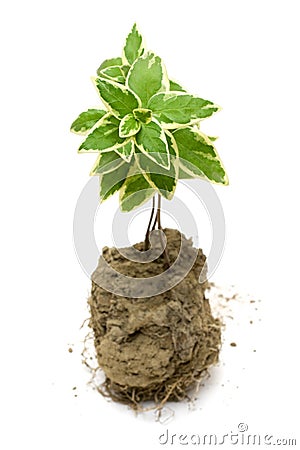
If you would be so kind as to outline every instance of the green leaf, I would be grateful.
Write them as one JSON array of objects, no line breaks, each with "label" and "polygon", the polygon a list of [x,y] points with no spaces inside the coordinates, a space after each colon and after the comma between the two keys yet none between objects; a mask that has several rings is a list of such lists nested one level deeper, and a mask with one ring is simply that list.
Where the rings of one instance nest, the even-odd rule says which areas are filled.
[{"label": "green leaf", "polygon": [[81,113],[76,120],[72,123],[71,127],[71,131],[81,134],[85,134],[104,116],[107,112],[103,110],[93,109],[89,109],[86,111]]},{"label": "green leaf", "polygon": [[120,190],[124,183],[126,179],[130,166],[130,164],[124,162],[114,170],[109,172],[110,173],[105,173],[100,176],[100,196],[101,200],[105,200],[116,192]]},{"label": "green leaf", "polygon": [[151,187],[151,186],[142,174],[137,172],[136,168],[134,166],[129,173],[127,178],[125,182],[122,186],[120,193],[120,207],[123,212],[128,212],[141,205],[147,201],[155,194],[156,190]]},{"label": "green leaf", "polygon": [[175,91],[177,92],[181,91],[182,92],[186,92],[186,91],[181,85],[174,81],[170,80],[170,86],[169,90],[171,91]]},{"label": "green leaf", "polygon": [[124,160],[127,162],[130,162],[133,154],[134,152],[134,142],[131,138],[130,140],[126,140],[123,146],[117,147],[115,148],[115,152]]},{"label": "green leaf", "polygon": [[108,151],[110,152],[100,153],[100,154],[95,163],[90,173],[91,176],[98,175],[111,172],[118,168],[120,165],[124,163],[124,160],[114,151]]},{"label": "green leaf", "polygon": [[97,109],[90,109],[80,114],[71,126],[71,131],[87,135],[78,152],[98,152],[97,159],[91,171],[91,175],[98,175],[100,180],[100,198],[104,200],[120,190],[121,209],[127,212],[139,206],[158,192],[166,198],[171,199],[174,193],[178,179],[201,177],[216,183],[228,184],[226,172],[214,146],[215,136],[208,137],[200,131],[200,121],[218,111],[219,107],[211,102],[188,94],[182,86],[173,80],[169,80],[162,60],[152,52],[146,52],[142,38],[135,23],[127,38],[121,57],[104,60],[97,71],[99,78],[93,79],[101,98],[108,111]]},{"label": "green leaf", "polygon": [[79,148],[79,152],[96,152],[109,151],[123,145],[125,141],[119,135],[119,121],[113,116],[108,114],[102,118],[98,127],[93,130],[87,137],[85,141],[83,142]]},{"label": "green leaf", "polygon": [[163,124],[165,128],[172,129],[180,127],[180,126],[189,124],[212,115],[215,112],[219,110],[219,107],[215,105],[211,102],[188,94],[176,92],[178,93],[167,92],[169,93],[158,93],[151,98],[148,105],[157,119]]},{"label": "green leaf", "polygon": [[127,63],[131,65],[132,65],[135,60],[143,54],[144,50],[143,39],[140,33],[138,32],[136,24],[134,24],[132,29],[128,36],[127,35],[125,46],[123,50],[123,59],[126,65]]},{"label": "green leaf", "polygon": [[170,133],[166,134],[170,156],[170,169],[166,169],[162,167],[157,164],[147,156],[136,149],[136,153],[135,154],[137,162],[144,176],[152,187],[158,190],[163,196],[169,200],[173,197],[175,190],[177,182],[178,176],[178,151],[175,139]]},{"label": "green leaf", "polygon": [[169,82],[167,77],[165,68],[160,57],[156,56],[151,52],[147,52],[137,59],[129,71],[126,84],[130,89],[136,93],[141,100],[143,107],[147,107],[149,99],[158,92],[168,90],[169,88]]},{"label": "green leaf", "polygon": [[139,150],[159,165],[168,169],[170,168],[170,157],[167,140],[164,132],[160,125],[157,121],[153,120],[148,124],[142,124],[141,129],[135,138]]},{"label": "green leaf", "polygon": [[177,144],[179,152],[180,164],[183,170],[194,177],[205,178],[215,183],[228,184],[228,181],[225,170],[213,144],[204,134],[197,130],[189,128],[177,129],[173,134]]},{"label": "green leaf", "polygon": [[129,66],[111,66],[100,71],[98,75],[101,77],[110,79],[111,80],[119,83],[124,84],[129,70]]},{"label": "green leaf", "polygon": [[179,163],[179,170],[178,179],[194,179],[195,177],[195,176],[191,174],[186,172],[184,169],[184,165]]},{"label": "green leaf", "polygon": [[121,57],[117,57],[115,58],[107,59],[101,64],[97,70],[97,74],[100,75],[100,72],[104,69],[105,69],[109,67],[116,66],[120,66],[123,64],[122,59]]},{"label": "green leaf", "polygon": [[135,95],[128,89],[124,86],[115,82],[105,79],[97,78],[95,82],[101,98],[103,102],[111,112],[115,116],[120,119],[129,113],[131,113],[134,109],[139,107],[139,102]]},{"label": "green leaf", "polygon": [[148,109],[143,108],[140,108],[133,110],[133,114],[136,119],[145,124],[151,122],[152,118],[152,111]]},{"label": "green leaf", "polygon": [[134,136],[140,129],[141,125],[140,121],[139,123],[131,112],[130,114],[128,114],[124,117],[122,119],[119,126],[119,135],[124,138]]}]

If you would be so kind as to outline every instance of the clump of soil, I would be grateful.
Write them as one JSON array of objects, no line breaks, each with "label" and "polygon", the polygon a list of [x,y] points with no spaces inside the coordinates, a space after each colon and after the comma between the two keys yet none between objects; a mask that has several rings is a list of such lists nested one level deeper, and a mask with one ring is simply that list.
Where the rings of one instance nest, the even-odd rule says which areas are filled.
[{"label": "clump of soil", "polygon": [[[152,262],[139,262],[128,260],[115,248],[104,248],[98,267],[92,277],[92,289],[89,301],[91,316],[89,324],[94,333],[94,340],[98,363],[105,374],[104,393],[115,400],[129,404],[136,408],[142,402],[151,399],[162,406],[167,400],[181,400],[188,397],[188,392],[201,378],[208,367],[217,362],[221,340],[220,322],[212,316],[209,303],[205,296],[206,283],[199,284],[199,276],[205,265],[206,258],[201,249],[195,250],[191,240],[186,239],[178,230],[165,229],[167,252],[172,266],[181,250],[186,262],[195,255],[195,261],[190,271],[176,286],[152,297],[133,298],[129,295],[127,286],[127,296],[116,295],[99,286],[105,277],[113,278],[107,283],[114,282],[114,274],[105,270],[103,264],[104,260],[116,271],[130,277],[139,278],[153,277],[165,271],[165,261],[162,255]],[[133,246],[138,250],[143,251],[143,242]]]}]

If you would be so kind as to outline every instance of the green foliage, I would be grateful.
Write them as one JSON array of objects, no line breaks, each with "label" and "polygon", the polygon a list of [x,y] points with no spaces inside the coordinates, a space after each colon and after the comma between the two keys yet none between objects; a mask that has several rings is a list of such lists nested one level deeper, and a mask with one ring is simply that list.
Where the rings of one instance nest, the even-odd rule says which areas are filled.
[{"label": "green foliage", "polygon": [[138,167],[151,186],[158,191],[163,196],[169,200],[173,197],[178,179],[178,171],[179,167],[178,160],[177,146],[173,137],[171,134],[166,134],[167,141],[170,157],[170,164],[168,169],[156,164],[155,158],[150,159],[148,155],[138,151],[136,151],[136,159]]},{"label": "green foliage", "polygon": [[106,68],[99,72],[99,76],[106,78],[112,81],[115,81],[122,84],[126,84],[125,83],[129,68],[129,66],[112,66]]},{"label": "green foliage", "polygon": [[130,168],[130,163],[122,162],[119,166],[112,171],[104,173],[100,176],[100,199],[105,200],[116,192],[119,191],[125,182]]},{"label": "green foliage", "polygon": [[116,118],[121,119],[126,115],[132,112],[134,109],[139,107],[139,101],[137,96],[132,91],[128,89],[124,86],[116,82],[110,81],[105,79],[97,78],[95,81],[97,87],[102,101]]},{"label": "green foliage", "polygon": [[88,135],[86,139],[79,148],[79,152],[93,152],[110,151],[124,144],[124,139],[119,136],[119,123],[118,119],[111,114],[106,114],[101,120],[96,128]]},{"label": "green foliage", "polygon": [[134,152],[134,144],[133,140],[129,139],[129,140],[124,141],[124,143],[122,146],[118,147],[115,148],[115,152],[124,160],[127,162],[130,162],[132,158],[132,156]]},{"label": "green foliage", "polygon": [[137,28],[136,24],[134,24],[132,29],[128,36],[127,36],[125,45],[123,51],[123,58],[122,58],[125,63],[132,64],[143,54],[145,49],[143,43],[143,39]]},{"label": "green foliage", "polygon": [[168,90],[169,86],[169,82],[166,75],[166,71],[160,57],[156,56],[152,52],[148,52],[136,60],[129,71],[126,83],[127,87],[137,94],[141,101],[143,107],[147,108],[149,101],[153,95],[159,92]]},{"label": "green foliage", "polygon": [[174,194],[178,179],[199,177],[215,183],[228,184],[226,173],[214,145],[216,138],[207,136],[199,130],[201,121],[217,112],[220,108],[212,102],[190,94],[179,84],[168,77],[166,69],[160,57],[147,50],[135,23],[126,40],[121,57],[106,59],[99,67],[94,82],[105,109],[90,109],[80,114],[70,127],[74,133],[87,134],[86,138],[79,148],[79,153],[92,152],[98,153],[98,158],[91,171],[91,175],[99,175],[100,185],[100,196],[103,201],[119,190],[120,196],[120,203],[122,211],[129,211],[145,202],[157,192],[170,200]]},{"label": "green foliage", "polygon": [[147,106],[152,110],[153,114],[163,125],[167,129],[176,129],[191,123],[210,116],[219,109],[216,105],[209,101],[186,94],[182,92],[170,92],[166,93],[160,93],[152,96]]},{"label": "green foliage", "polygon": [[142,173],[139,173],[136,166],[133,166],[127,177],[125,182],[122,184],[120,194],[120,205],[122,211],[127,212],[141,205],[151,198],[155,194],[156,190],[150,185]]},{"label": "green foliage", "polygon": [[159,123],[153,120],[147,124],[141,124],[141,130],[137,134],[135,139],[138,149],[159,165],[163,167],[168,169],[170,166],[170,161],[169,150],[167,140],[164,131]]},{"label": "green foliage", "polygon": [[135,118],[134,113],[129,113],[121,119],[119,127],[119,135],[122,137],[129,137],[133,136],[138,133],[141,127],[141,122]]},{"label": "green foliage", "polygon": [[183,128],[175,131],[173,135],[177,143],[180,159],[180,164],[183,170],[194,177],[205,178],[213,182],[223,184],[228,184],[226,174],[220,159],[211,141],[202,133],[198,130],[190,128]]},{"label": "green foliage", "polygon": [[114,66],[120,66],[123,64],[122,59],[121,57],[116,57],[118,58],[113,58],[104,60],[102,64],[101,64],[97,70],[97,73],[100,77],[101,75],[101,71],[104,69]]},{"label": "green foliage", "polygon": [[182,92],[186,92],[186,91],[181,85],[174,81],[171,80],[169,81],[170,85],[170,91]]},{"label": "green foliage", "polygon": [[86,134],[106,113],[106,111],[102,110],[94,109],[90,109],[80,114],[77,119],[73,122],[71,126],[71,130],[76,133],[82,134]]},{"label": "green foliage", "polygon": [[140,108],[133,110],[133,114],[136,119],[142,123],[147,124],[151,122],[152,118],[152,111],[149,109]]},{"label": "green foliage", "polygon": [[110,151],[108,152],[100,153],[97,160],[92,169],[90,173],[91,176],[96,175],[100,175],[102,174],[111,172],[118,168],[118,167],[124,163],[124,160],[114,151]]}]

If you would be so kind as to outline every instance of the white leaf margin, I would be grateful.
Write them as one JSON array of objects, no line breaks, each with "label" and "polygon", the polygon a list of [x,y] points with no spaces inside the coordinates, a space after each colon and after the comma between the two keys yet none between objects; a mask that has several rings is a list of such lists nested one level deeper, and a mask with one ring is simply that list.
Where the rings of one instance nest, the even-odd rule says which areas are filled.
[{"label": "white leaf margin", "polygon": [[142,105],[141,99],[137,96],[138,95],[125,85],[123,85],[112,80],[106,79],[108,78],[103,78],[99,76],[95,77],[91,77],[92,82],[97,92],[97,93],[101,100],[103,104],[110,113],[120,120],[120,114],[110,106],[108,102],[107,102],[103,99],[97,86],[97,80],[100,80],[106,83],[112,84],[113,85],[123,91],[129,91],[136,99],[138,103],[138,107],[139,109]]},{"label": "white leaf margin", "polygon": [[[175,153],[175,157],[173,161],[172,160],[175,171],[175,179],[176,181],[174,185],[173,190],[168,192],[168,197],[167,195],[168,201],[172,199],[175,193],[176,188],[179,177],[179,152],[177,144],[171,132],[165,131],[165,134],[167,134],[171,141],[173,149],[174,149]],[[139,163],[137,154],[135,154],[135,159],[138,167],[140,171],[148,182],[150,186],[154,188],[158,193],[160,189],[156,186],[148,175],[142,168]],[[171,156],[170,154],[170,167],[171,165]],[[165,170],[169,170],[171,168],[167,169],[163,167]]]},{"label": "white leaf margin", "polygon": [[[160,136],[160,140],[165,144],[166,148],[166,152],[168,160],[168,166],[164,166],[164,165],[159,163],[159,162],[150,154],[155,152],[150,152],[150,153],[145,149],[143,145],[141,145],[136,142],[136,138],[134,136],[135,144],[139,150],[147,156],[153,161],[160,166],[165,169],[168,170],[170,169],[170,155],[168,147],[168,143],[165,134],[165,132],[162,127],[159,121],[154,118],[151,119],[153,120],[149,123],[153,122],[157,125],[158,125],[161,131]],[[160,154],[159,152],[156,153]]]}]

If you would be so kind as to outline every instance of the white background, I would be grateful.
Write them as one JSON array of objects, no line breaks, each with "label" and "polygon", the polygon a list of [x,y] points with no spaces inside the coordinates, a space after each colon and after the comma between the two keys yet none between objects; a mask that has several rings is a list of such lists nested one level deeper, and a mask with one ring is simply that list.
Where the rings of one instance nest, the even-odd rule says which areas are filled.
[{"label": "white background", "polygon": [[[72,244],[72,220],[77,199],[86,182],[94,157],[75,153],[81,139],[69,133],[69,125],[80,111],[98,105],[98,100],[89,78],[103,59],[119,55],[125,37],[134,21],[138,22],[149,46],[163,58],[170,73],[192,92],[220,104],[224,110],[205,124],[206,131],[220,136],[218,149],[229,174],[230,186],[217,188],[226,215],[227,229],[226,251],[214,279],[220,284],[237,284],[242,291],[262,300],[259,311],[260,325],[250,331],[248,326],[230,327],[238,347],[224,346],[225,367],[215,368],[214,375],[192,411],[186,405],[172,406],[176,416],[168,426],[173,433],[202,432],[231,433],[241,421],[247,423],[250,431],[289,437],[297,437],[296,419],[299,402],[299,225],[299,103],[299,49],[300,35],[298,1],[266,1],[201,0],[180,2],[162,1],[38,1],[7,1],[1,8],[1,211],[1,399],[0,443],[3,449],[148,449],[162,448],[157,438],[167,427],[156,422],[152,413],[136,417],[128,409],[108,402],[85,386],[89,378],[80,361],[80,324],[87,315],[86,304],[90,283],[77,261]],[[97,221],[98,234],[110,244],[109,218],[103,214]],[[255,314],[242,306],[236,314]],[[114,198],[108,207],[114,210],[117,202]],[[74,354],[67,353],[70,345],[74,347]],[[76,386],[78,398],[71,389]],[[237,317],[237,323],[245,323]]]}]

